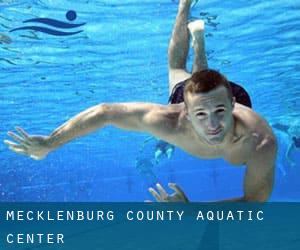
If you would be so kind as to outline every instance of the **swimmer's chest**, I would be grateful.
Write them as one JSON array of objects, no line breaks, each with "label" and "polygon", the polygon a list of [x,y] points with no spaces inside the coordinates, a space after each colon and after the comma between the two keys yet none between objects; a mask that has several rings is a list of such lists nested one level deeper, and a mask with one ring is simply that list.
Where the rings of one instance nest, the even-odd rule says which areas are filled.
[{"label": "swimmer's chest", "polygon": [[248,138],[240,138],[228,146],[217,147],[219,146],[210,146],[197,142],[192,143],[192,141],[185,145],[185,151],[197,157],[204,159],[211,159],[222,158],[231,164],[236,166],[240,165],[244,165],[247,161],[251,152],[251,143]]},{"label": "swimmer's chest", "polygon": [[224,153],[224,159],[233,165],[239,166],[241,165],[245,165],[251,156],[251,154],[253,146],[252,140],[249,138],[241,138],[239,141],[235,142],[230,146],[227,147],[225,152]]}]

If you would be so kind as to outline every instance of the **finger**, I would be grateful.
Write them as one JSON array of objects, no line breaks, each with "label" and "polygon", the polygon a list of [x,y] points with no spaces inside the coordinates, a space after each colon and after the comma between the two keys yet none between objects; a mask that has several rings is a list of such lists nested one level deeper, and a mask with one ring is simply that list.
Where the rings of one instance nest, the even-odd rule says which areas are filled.
[{"label": "finger", "polygon": [[162,199],[163,199],[167,198],[168,194],[167,193],[162,186],[158,183],[157,182],[156,186],[159,192]]},{"label": "finger", "polygon": [[23,138],[16,134],[12,132],[10,132],[6,133],[16,141],[20,143],[21,144],[26,144],[26,143]]},{"label": "finger", "polygon": [[9,148],[10,149],[14,151],[15,150],[21,150],[25,151],[26,149],[23,145],[17,144],[13,142],[8,140],[5,140],[3,141]]},{"label": "finger", "polygon": [[157,201],[161,201],[161,199],[160,195],[152,188],[147,189],[149,190],[149,191],[156,200]]},{"label": "finger", "polygon": [[5,140],[2,142],[8,146],[10,146],[19,145],[13,142],[8,140]]},{"label": "finger", "polygon": [[11,146],[8,148],[16,153],[21,154],[27,155],[26,154],[26,150],[24,150],[24,149]]},{"label": "finger", "polygon": [[33,155],[29,155],[29,157],[35,160],[41,160],[42,158],[38,156]]},{"label": "finger", "polygon": [[183,191],[177,184],[173,183],[169,183],[168,186],[181,196],[185,198],[186,198],[186,197]]},{"label": "finger", "polygon": [[26,131],[20,127],[15,127],[15,128],[22,136],[23,137],[28,140],[30,140],[30,138],[28,134],[27,132],[26,134]]},{"label": "finger", "polygon": [[25,148],[23,145],[17,144],[13,142],[8,140],[4,140],[3,142],[9,147]]}]

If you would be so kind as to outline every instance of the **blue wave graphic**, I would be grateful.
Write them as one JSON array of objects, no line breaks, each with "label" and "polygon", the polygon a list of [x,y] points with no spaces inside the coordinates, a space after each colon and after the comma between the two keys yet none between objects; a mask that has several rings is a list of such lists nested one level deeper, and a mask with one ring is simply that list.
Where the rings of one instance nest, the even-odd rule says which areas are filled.
[{"label": "blue wave graphic", "polygon": [[23,23],[27,23],[32,22],[40,23],[48,25],[59,28],[65,28],[63,29],[74,28],[79,27],[84,25],[87,23],[73,24],[64,22],[53,19],[47,18],[33,18],[35,19],[31,19],[23,21]]},{"label": "blue wave graphic", "polygon": [[43,27],[31,26],[26,26],[24,27],[16,28],[9,31],[11,32],[19,30],[31,30],[38,31],[53,35],[60,36],[67,36],[77,34],[83,31],[83,30],[78,31],[74,32],[65,32],[51,29]]},{"label": "blue wave graphic", "polygon": [[[17,28],[10,30],[10,32],[16,31],[19,30],[30,30],[37,31],[57,36],[68,36],[72,35],[77,34],[83,31],[83,30],[72,32],[66,32],[54,29],[51,28],[51,27],[56,28],[64,29],[68,29],[77,28],[86,24],[87,23],[83,23],[75,24],[54,19],[50,18],[32,18],[34,19],[29,19],[22,22],[25,23],[31,23],[44,24],[50,26],[52,26],[49,28],[45,27],[35,26],[25,26]],[[68,21],[73,21],[76,19],[77,15],[76,11],[72,10],[70,10],[66,12],[65,16]]]}]

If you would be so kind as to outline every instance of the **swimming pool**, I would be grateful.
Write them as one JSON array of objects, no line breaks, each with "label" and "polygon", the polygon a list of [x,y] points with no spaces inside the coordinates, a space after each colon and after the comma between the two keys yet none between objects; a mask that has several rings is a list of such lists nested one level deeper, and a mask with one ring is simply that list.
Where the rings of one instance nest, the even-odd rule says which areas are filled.
[{"label": "swimming pool", "polygon": [[[166,103],[168,98],[167,81],[167,47],[177,9],[177,1],[166,0],[82,1],[27,1],[0,1],[0,32],[2,36],[0,47],[1,54],[0,95],[1,141],[7,138],[6,132],[19,125],[34,134],[48,134],[56,127],[80,111],[98,103],[109,102],[143,101],[161,103]],[[202,0],[192,10],[192,19],[201,18],[206,21],[206,45],[210,67],[220,70],[233,81],[242,83],[251,95],[254,109],[272,123],[299,121],[300,85],[299,63],[300,37],[298,12],[300,4],[294,1],[236,1]],[[75,141],[52,153],[44,161],[36,161],[11,153],[1,142],[0,201],[142,201],[150,197],[147,191],[147,182],[135,167],[135,162],[144,141],[148,135],[122,131],[109,126],[101,131]],[[175,156],[154,167],[153,171],[160,182],[164,184],[170,181],[179,183],[192,201],[211,200],[239,195],[242,191],[242,178],[245,167],[235,168],[221,160],[200,161],[176,148]],[[73,23],[86,23],[75,30],[83,32],[70,36],[56,36],[34,31],[23,30],[8,32],[25,25],[24,20],[49,17],[65,21],[68,10],[76,10],[77,16]],[[287,176],[282,176],[278,170],[272,200],[300,200],[299,161],[296,159],[296,168],[287,168]],[[151,141],[142,153],[151,155]],[[288,138],[279,146],[286,148],[289,143]],[[295,159],[299,152],[293,152]]]}]

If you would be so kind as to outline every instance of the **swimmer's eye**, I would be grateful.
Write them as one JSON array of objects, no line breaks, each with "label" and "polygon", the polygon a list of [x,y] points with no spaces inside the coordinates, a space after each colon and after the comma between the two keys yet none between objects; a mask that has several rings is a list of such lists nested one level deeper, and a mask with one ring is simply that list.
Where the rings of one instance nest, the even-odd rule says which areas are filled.
[{"label": "swimmer's eye", "polygon": [[225,109],[217,109],[215,112],[218,114],[223,114],[225,111]]},{"label": "swimmer's eye", "polygon": [[206,113],[204,112],[200,112],[195,115],[198,117],[202,117],[206,116]]}]

